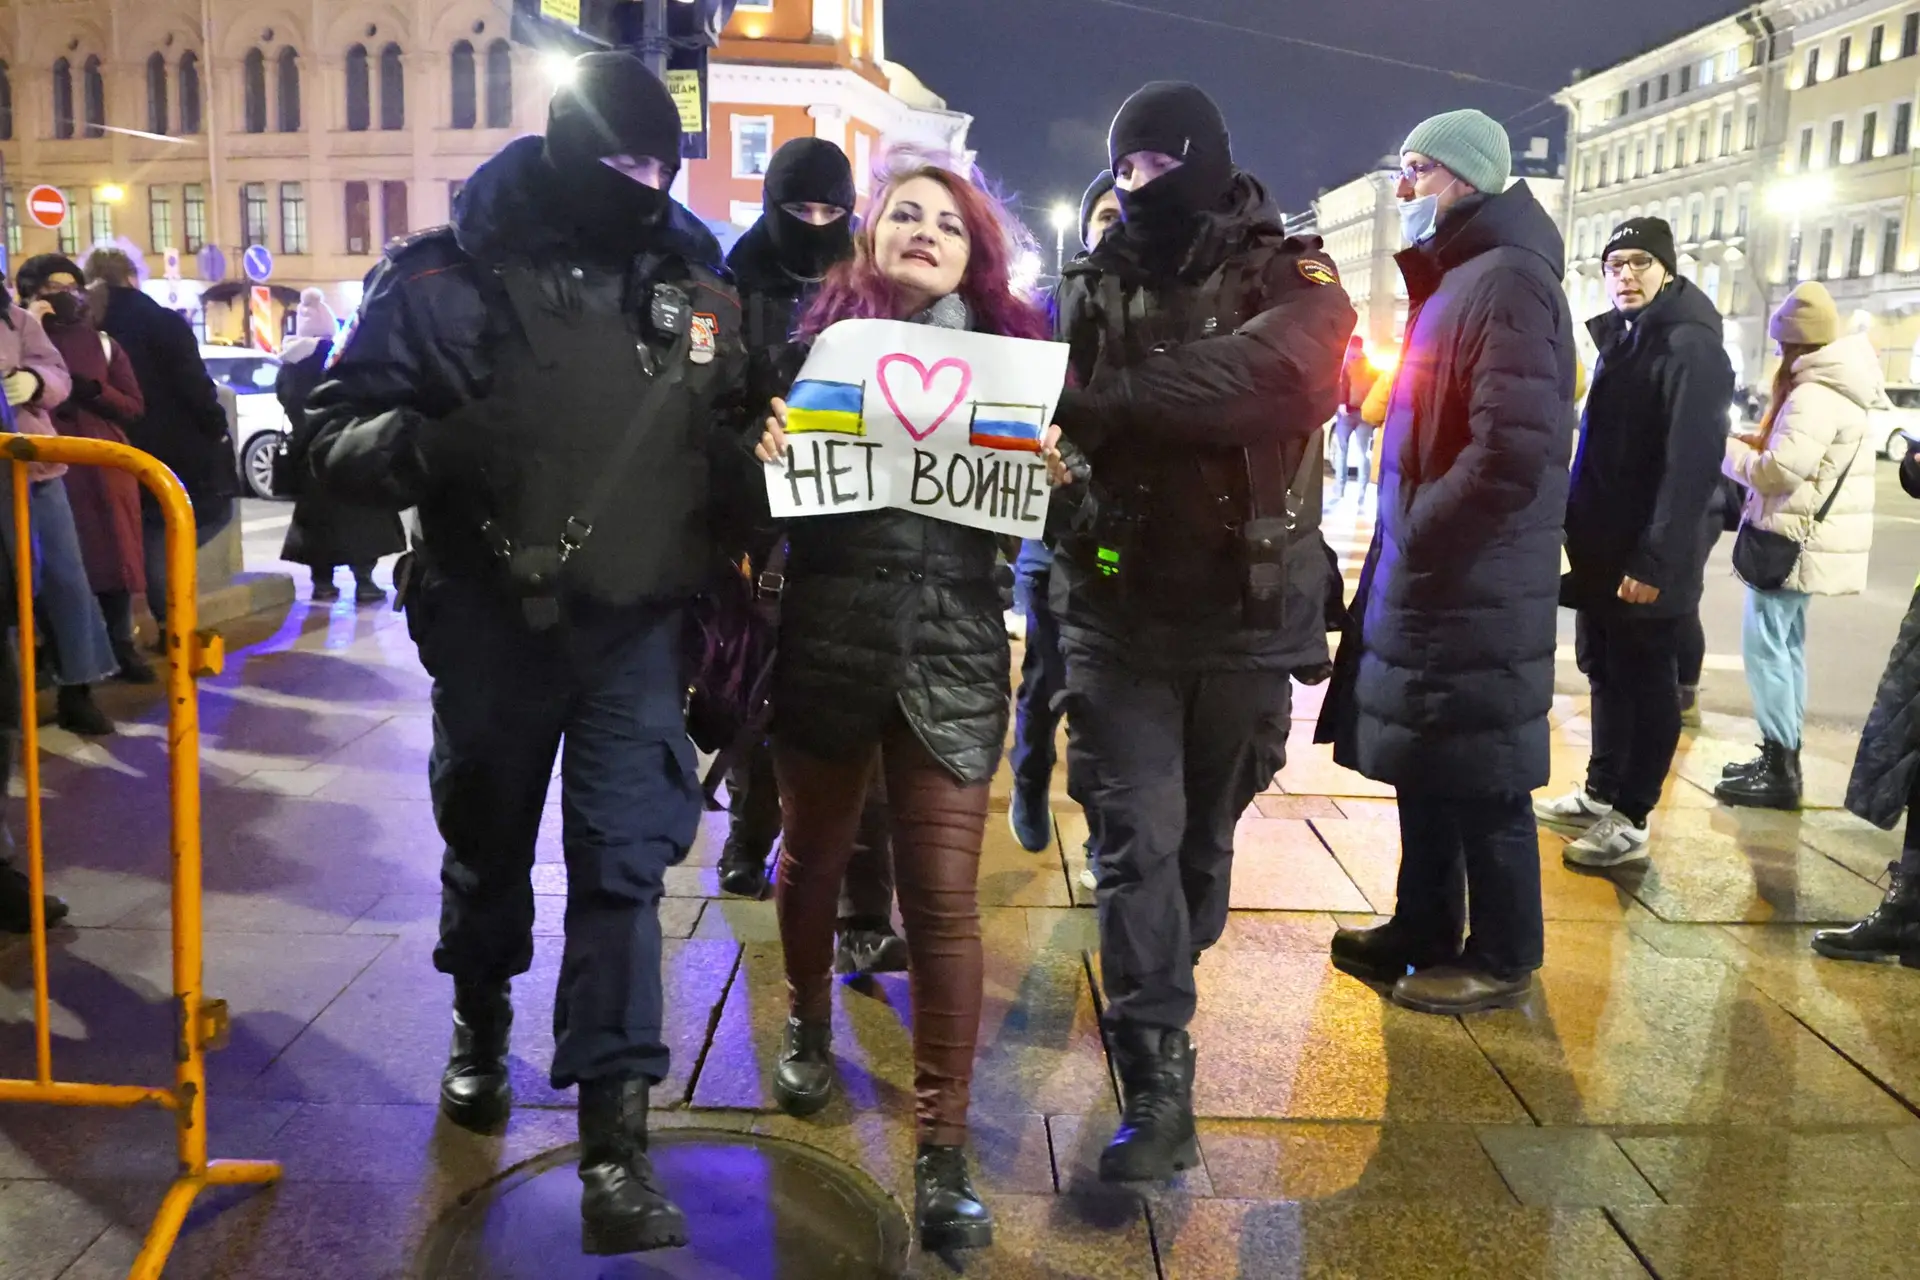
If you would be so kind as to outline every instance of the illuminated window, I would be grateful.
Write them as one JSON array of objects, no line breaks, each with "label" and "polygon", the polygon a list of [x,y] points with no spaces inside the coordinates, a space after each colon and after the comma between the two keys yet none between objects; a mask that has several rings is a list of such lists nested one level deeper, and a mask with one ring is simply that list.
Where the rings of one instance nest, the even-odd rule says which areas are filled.
[{"label": "illuminated window", "polygon": [[96,191],[93,195],[90,211],[90,223],[91,243],[95,245],[111,243],[114,237],[112,206]]},{"label": "illuminated window", "polygon": [[765,176],[773,148],[774,120],[770,117],[753,117],[735,115],[732,121],[733,176],[737,178],[759,178]]},{"label": "illuminated window", "polygon": [[150,246],[154,252],[162,252],[175,246],[173,226],[173,209],[166,188],[156,186],[149,189]]}]

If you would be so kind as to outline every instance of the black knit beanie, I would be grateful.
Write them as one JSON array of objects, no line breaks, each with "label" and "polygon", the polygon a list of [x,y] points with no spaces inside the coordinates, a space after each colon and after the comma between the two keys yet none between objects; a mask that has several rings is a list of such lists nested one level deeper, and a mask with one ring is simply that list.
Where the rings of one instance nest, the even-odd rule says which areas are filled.
[{"label": "black knit beanie", "polygon": [[1616,251],[1632,249],[1642,250],[1664,265],[1669,275],[1677,275],[1677,252],[1672,228],[1665,219],[1657,217],[1640,217],[1626,220],[1615,228],[1608,240],[1602,254],[1603,261]]},{"label": "black knit beanie", "polygon": [[1096,207],[1103,198],[1115,189],[1115,180],[1111,170],[1101,172],[1087,189],[1080,204],[1079,217],[1080,240],[1083,245],[1090,245],[1090,226]]},{"label": "black knit beanie", "polygon": [[681,164],[681,128],[678,108],[666,87],[636,58],[624,52],[596,52],[576,59],[574,81],[552,95],[546,137],[547,156],[557,169],[565,169],[621,154],[657,159],[676,174]]},{"label": "black knit beanie", "polygon": [[772,158],[764,179],[765,206],[769,208],[791,203],[814,203],[834,205],[851,213],[856,203],[856,189],[851,164],[843,151],[831,142],[821,138],[797,138],[782,145]]},{"label": "black knit beanie", "polygon": [[1116,174],[1124,157],[1143,151],[1159,152],[1182,161],[1184,193],[1195,214],[1211,209],[1225,197],[1232,183],[1233,169],[1229,131],[1218,107],[1204,91],[1190,83],[1161,81],[1148,84],[1125,101],[1112,123],[1109,141],[1110,161]]}]

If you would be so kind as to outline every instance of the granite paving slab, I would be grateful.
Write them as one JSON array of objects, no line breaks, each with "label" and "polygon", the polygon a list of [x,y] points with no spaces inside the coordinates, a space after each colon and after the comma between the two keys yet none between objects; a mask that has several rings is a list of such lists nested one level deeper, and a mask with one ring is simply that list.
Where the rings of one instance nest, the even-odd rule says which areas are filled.
[{"label": "granite paving slab", "polygon": [[1431,1202],[1435,1201],[1511,1205],[1515,1198],[1468,1125],[1317,1123],[1202,1120],[1199,1125],[1201,1145],[1215,1195],[1236,1200]]},{"label": "granite paving slab", "polygon": [[1478,1138],[1506,1183],[1522,1203],[1535,1206],[1594,1207],[1641,1203],[1659,1203],[1661,1198],[1615,1141],[1601,1129],[1519,1126],[1481,1126]]},{"label": "granite paving slab", "polygon": [[1920,1175],[1898,1155],[1888,1130],[1812,1132],[1752,1127],[1689,1131],[1675,1134],[1620,1137],[1618,1144],[1667,1203],[1701,1205],[1716,1204],[1738,1209],[1764,1204],[1855,1203],[1905,1203],[1920,1207]]},{"label": "granite paving slab", "polygon": [[1906,1280],[1914,1274],[1914,1205],[1760,1205],[1731,1209],[1722,1203],[1696,1206],[1625,1206],[1612,1211],[1613,1219],[1661,1280],[1801,1280],[1813,1277],[1845,1277],[1849,1280]]}]

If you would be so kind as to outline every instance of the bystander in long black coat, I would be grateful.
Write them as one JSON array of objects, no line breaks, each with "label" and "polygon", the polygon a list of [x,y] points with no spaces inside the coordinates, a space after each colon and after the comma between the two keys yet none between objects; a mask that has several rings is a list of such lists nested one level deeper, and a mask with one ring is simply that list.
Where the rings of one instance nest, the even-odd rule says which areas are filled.
[{"label": "bystander in long black coat", "polygon": [[1677,276],[1632,320],[1612,309],[1587,324],[1601,356],[1585,411],[1566,515],[1567,554],[1571,566],[1562,603],[1593,612],[1627,608],[1616,596],[1624,576],[1660,590],[1656,602],[1631,607],[1638,617],[1681,617],[1696,609],[1703,589],[1705,558],[1701,543],[1712,544],[1705,516],[1713,504],[1724,458],[1734,377],[1723,344],[1723,319],[1705,294],[1690,281]]},{"label": "bystander in long black coat", "polygon": [[[1907,812],[1915,778],[1920,774],[1920,587],[1918,583],[1884,670],[1872,710],[1863,729],[1845,799],[1847,810],[1883,829],[1892,830]],[[1901,485],[1910,496],[1920,499],[1920,453],[1910,453],[1899,468]]]},{"label": "bystander in long black coat", "polygon": [[1413,311],[1384,430],[1376,530],[1317,736],[1334,743],[1336,761],[1373,779],[1442,796],[1532,791],[1548,781],[1560,561],[1573,421],[1575,343],[1571,316],[1561,285],[1564,243],[1551,218],[1523,183],[1499,195],[1470,198],[1446,213],[1433,238],[1398,255]]}]

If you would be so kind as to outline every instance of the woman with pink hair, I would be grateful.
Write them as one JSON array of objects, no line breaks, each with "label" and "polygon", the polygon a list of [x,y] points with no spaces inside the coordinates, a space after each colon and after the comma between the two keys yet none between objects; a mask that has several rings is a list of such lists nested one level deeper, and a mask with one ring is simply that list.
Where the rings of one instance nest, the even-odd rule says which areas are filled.
[{"label": "woman with pink hair", "polygon": [[[785,824],[776,898],[790,991],[790,1017],[775,1077],[775,1097],[791,1115],[813,1115],[830,1101],[835,1079],[831,1050],[831,972],[837,904],[870,776],[880,770],[892,808],[897,890],[909,950],[917,1104],[916,1221],[926,1251],[987,1246],[993,1220],[971,1185],[965,1151],[971,1079],[983,999],[983,961],[976,891],[991,776],[998,764],[1008,725],[1010,665],[994,534],[896,509],[793,521],[774,684],[772,734]],[[938,165],[894,158],[857,237],[854,258],[832,269],[799,327],[804,340],[845,319],[878,318],[1029,339],[1049,337],[1043,312],[1013,291],[1010,272],[1021,230],[981,186]],[[777,399],[757,451],[763,462],[783,457],[785,405]]]}]

